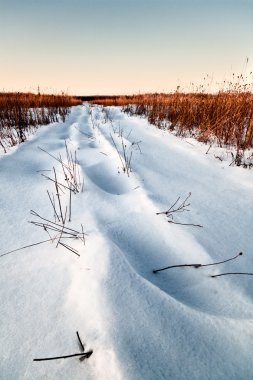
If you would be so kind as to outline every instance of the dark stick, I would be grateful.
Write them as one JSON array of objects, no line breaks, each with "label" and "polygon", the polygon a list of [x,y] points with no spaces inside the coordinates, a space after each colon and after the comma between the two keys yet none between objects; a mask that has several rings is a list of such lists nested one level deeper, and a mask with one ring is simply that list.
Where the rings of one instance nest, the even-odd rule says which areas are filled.
[{"label": "dark stick", "polygon": [[253,273],[241,272],[226,272],[228,273],[224,273],[216,275],[210,275],[212,276],[209,276],[213,278],[227,275],[249,275],[253,276]]},{"label": "dark stick", "polygon": [[153,273],[157,273],[157,272],[173,268],[182,267],[194,267],[196,268],[210,266],[217,265],[228,262],[229,261],[233,260],[237,258],[243,254],[241,251],[240,253],[233,257],[225,260],[223,261],[218,262],[209,264],[183,264],[170,266],[156,270],[153,271]]},{"label": "dark stick", "polygon": [[68,358],[73,357],[83,356],[84,358],[88,358],[92,355],[93,351],[91,350],[87,352],[80,353],[69,355],[55,357],[47,358],[41,358],[33,359],[33,361],[42,361],[55,360]]},{"label": "dark stick", "polygon": [[171,207],[165,212],[166,214],[170,212],[180,199],[180,197],[177,198],[177,199]]},{"label": "dark stick", "polygon": [[153,270],[153,273],[155,273],[169,269],[173,268],[184,267],[193,267],[198,268],[202,266],[202,264],[183,264],[179,265],[174,265],[159,269],[155,270]]},{"label": "dark stick", "polygon": [[208,149],[205,154],[209,154],[208,153],[211,148],[211,144]]},{"label": "dark stick", "polygon": [[78,331],[76,331],[77,336],[79,343],[81,351],[84,352],[85,348],[84,350],[84,346],[80,338]]},{"label": "dark stick", "polygon": [[217,265],[228,262],[229,261],[231,261],[244,254],[241,252],[239,253],[235,256],[231,258],[227,259],[223,261],[218,262],[209,264],[201,264],[202,267],[209,266]]}]

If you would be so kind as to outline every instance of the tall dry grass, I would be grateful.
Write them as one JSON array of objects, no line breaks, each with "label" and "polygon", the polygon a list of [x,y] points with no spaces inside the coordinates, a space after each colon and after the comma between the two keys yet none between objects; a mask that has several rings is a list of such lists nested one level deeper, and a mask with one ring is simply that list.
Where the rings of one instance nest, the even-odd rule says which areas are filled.
[{"label": "tall dry grass", "polygon": [[178,91],[168,94],[161,93],[114,97],[103,99],[96,99],[91,102],[101,104],[105,106],[110,105],[123,106],[123,110],[131,115],[138,115],[146,117],[150,122],[158,127],[173,131],[180,136],[191,136],[202,142],[213,144],[214,142],[221,147],[232,147],[236,149],[238,161],[244,151],[253,147],[253,100],[252,85],[245,84],[243,76],[239,76],[236,81],[233,81],[223,84],[223,88],[215,94],[205,93],[203,86],[200,87],[200,91],[188,93]]},{"label": "tall dry grass", "polygon": [[58,95],[53,95],[26,93],[18,93],[0,93],[0,145],[6,153],[8,147],[9,147],[25,141],[28,135],[34,131],[38,126],[48,124],[52,122],[64,121],[70,111],[70,107],[74,105],[81,104],[81,101],[64,94]]}]

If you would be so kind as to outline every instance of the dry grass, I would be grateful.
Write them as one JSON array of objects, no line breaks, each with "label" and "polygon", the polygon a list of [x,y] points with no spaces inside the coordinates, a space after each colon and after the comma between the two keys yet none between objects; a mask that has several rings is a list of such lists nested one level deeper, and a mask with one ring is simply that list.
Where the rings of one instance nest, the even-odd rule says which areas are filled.
[{"label": "dry grass", "polygon": [[95,104],[123,106],[124,111],[132,115],[138,115],[146,117],[150,122],[158,127],[175,131],[177,135],[194,137],[200,141],[211,144],[215,143],[222,147],[231,147],[235,148],[239,158],[242,152],[253,147],[253,99],[252,86],[243,84],[243,79],[242,75],[236,83],[231,82],[224,84],[223,89],[215,94],[205,93],[202,86],[200,92],[185,93],[177,91],[173,93],[167,94],[162,93],[137,95],[133,96],[124,96],[93,100]]},{"label": "dry grass", "polygon": [[34,131],[34,129],[41,125],[45,125],[51,123],[51,122],[64,121],[70,110],[70,107],[74,105],[81,104],[81,101],[64,94],[58,95],[51,95],[27,93],[0,93],[0,146],[6,151],[8,147],[15,145],[26,140],[28,134]]}]

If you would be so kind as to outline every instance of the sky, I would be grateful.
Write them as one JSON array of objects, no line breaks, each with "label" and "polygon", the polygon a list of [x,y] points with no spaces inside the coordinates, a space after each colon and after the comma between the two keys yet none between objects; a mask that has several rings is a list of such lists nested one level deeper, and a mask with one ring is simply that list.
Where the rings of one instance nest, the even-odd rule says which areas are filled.
[{"label": "sky", "polygon": [[74,95],[117,94],[132,94],[148,92],[167,92],[175,90],[177,86],[186,91],[202,83],[215,83],[230,79],[233,73],[246,75],[253,67],[253,0],[42,0],[0,0],[0,91],[36,91],[39,85],[42,92],[59,92],[64,91]]}]

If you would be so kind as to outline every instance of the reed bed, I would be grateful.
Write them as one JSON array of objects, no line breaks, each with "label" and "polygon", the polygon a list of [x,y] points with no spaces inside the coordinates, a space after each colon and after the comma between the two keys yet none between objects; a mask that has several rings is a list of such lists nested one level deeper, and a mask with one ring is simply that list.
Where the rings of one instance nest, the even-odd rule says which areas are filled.
[{"label": "reed bed", "polygon": [[158,127],[172,131],[177,135],[183,137],[193,137],[200,141],[211,145],[215,144],[219,147],[233,148],[235,151],[234,163],[240,166],[243,162],[243,156],[245,151],[253,148],[253,94],[249,87],[235,84],[214,94],[202,92],[185,93],[177,91],[169,94],[159,93],[128,96],[123,96],[93,100],[93,103],[100,104],[107,106],[111,105],[122,106],[124,111],[131,115],[139,115],[147,118],[150,122]]},{"label": "reed bed", "polygon": [[65,94],[57,95],[53,95],[26,93],[0,93],[0,147],[6,152],[8,148],[26,140],[28,135],[34,131],[39,125],[46,125],[53,122],[65,121],[66,117],[70,111],[70,107],[81,103],[81,101]]}]

